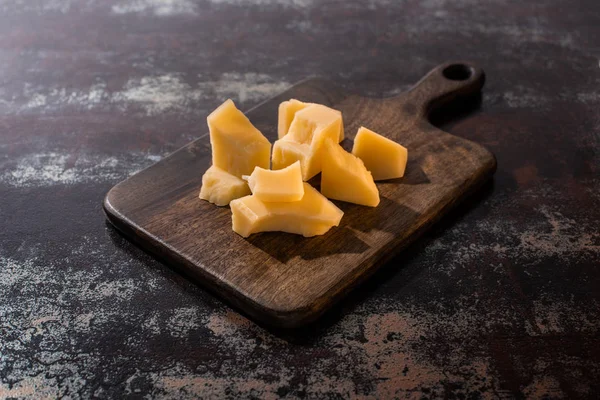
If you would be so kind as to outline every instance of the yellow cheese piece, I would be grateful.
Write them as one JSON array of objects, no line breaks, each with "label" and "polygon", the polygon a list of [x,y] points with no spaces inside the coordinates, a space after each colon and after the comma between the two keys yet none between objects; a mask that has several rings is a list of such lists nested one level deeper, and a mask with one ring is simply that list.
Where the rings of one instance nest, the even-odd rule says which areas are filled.
[{"label": "yellow cheese piece", "polygon": [[242,236],[247,237],[254,233],[272,231],[279,231],[303,235],[307,237],[324,234],[333,226],[338,226],[343,215],[342,211],[309,184],[303,182],[304,190],[304,195],[300,201],[292,202],[264,202],[254,195],[243,197],[232,201],[230,205],[232,212],[232,229]]},{"label": "yellow cheese piece", "polygon": [[408,153],[405,147],[366,128],[360,127],[354,141],[352,153],[363,161],[367,169],[372,173],[374,180],[381,180],[397,178],[404,176],[407,160]]},{"label": "yellow cheese piece", "polygon": [[328,107],[316,104],[311,104],[296,113],[287,135],[275,142],[273,150],[272,165],[274,169],[280,169],[300,160],[303,180],[308,180],[321,171],[322,148],[325,140],[330,139],[337,142],[343,133],[343,124],[341,113]]},{"label": "yellow cheese piece", "polygon": [[210,132],[210,140],[212,148],[212,161],[214,166],[218,167],[239,178],[243,175],[250,175],[255,167],[269,168],[271,144],[252,124],[244,114],[234,106],[233,101],[229,99],[220,106],[208,116],[207,120]]},{"label": "yellow cheese piece", "polygon": [[374,207],[378,205],[380,201],[378,190],[371,174],[360,159],[347,152],[338,144],[328,139],[325,144],[325,149],[322,167],[321,182],[321,190],[322,194],[329,198]]},{"label": "yellow cheese piece", "polygon": [[296,113],[297,112],[311,104],[312,103],[305,103],[295,99],[290,99],[289,101],[285,101],[281,103],[279,107],[278,118],[278,138],[280,139],[287,134],[290,126],[293,120]]},{"label": "yellow cheese piece", "polygon": [[202,178],[202,186],[200,191],[199,198],[206,200],[219,206],[227,206],[232,200],[251,194],[250,189],[245,181],[215,166],[211,166],[205,173]]},{"label": "yellow cheese piece", "polygon": [[296,112],[293,120],[291,124],[286,138],[301,143],[310,143],[315,136],[319,135],[330,137],[338,142],[343,139],[343,124],[341,112],[319,104],[310,104],[304,108]]},{"label": "yellow cheese piece", "polygon": [[293,202],[301,200],[304,195],[304,189],[301,172],[300,162],[296,161],[295,163],[281,170],[266,170],[257,166],[248,179],[248,184],[253,195],[265,202]]},{"label": "yellow cheese piece", "polygon": [[[291,100],[282,102],[279,107],[278,120],[278,138],[280,139],[287,134],[297,112],[305,108],[314,104],[315,103],[307,103],[294,99],[289,99]],[[344,138],[344,128],[342,122],[340,129],[338,142],[341,142]],[[340,111],[325,107],[340,114],[339,115],[341,119],[342,115]]]},{"label": "yellow cheese piece", "polygon": [[273,144],[272,166],[273,170],[279,170],[288,166],[296,162],[300,162],[302,179],[305,181],[319,173],[320,168],[317,166],[321,164],[313,161],[317,159],[312,157],[311,145],[298,143],[292,141],[278,140]]}]

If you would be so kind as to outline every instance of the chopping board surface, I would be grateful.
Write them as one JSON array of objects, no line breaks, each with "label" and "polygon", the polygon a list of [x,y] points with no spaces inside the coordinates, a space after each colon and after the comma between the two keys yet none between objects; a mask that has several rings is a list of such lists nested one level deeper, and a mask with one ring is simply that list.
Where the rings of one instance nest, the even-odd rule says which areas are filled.
[{"label": "chopping board surface", "polygon": [[[312,321],[380,266],[413,241],[452,207],[492,176],[496,167],[495,157],[480,145],[444,132],[427,122],[429,113],[439,106],[478,93],[483,85],[484,75],[481,69],[468,63],[445,63],[434,69],[410,90],[396,97],[383,99],[369,98],[348,94],[323,80],[311,79],[304,81],[246,113],[253,124],[273,143],[277,137],[277,111],[280,103],[291,98],[323,104],[343,112],[346,138],[341,145],[350,151],[356,130],[363,125],[408,147],[409,159],[405,177],[377,183],[381,199],[380,206],[373,208],[334,201],[345,213],[340,225],[322,236],[310,238],[279,232],[259,233],[244,239],[232,231],[230,207],[217,207],[198,198],[203,173],[211,164],[210,140],[207,134],[112,188],[104,200],[104,209],[109,220],[130,239],[257,319],[275,326],[293,327]],[[310,182],[318,186],[318,179]]]}]

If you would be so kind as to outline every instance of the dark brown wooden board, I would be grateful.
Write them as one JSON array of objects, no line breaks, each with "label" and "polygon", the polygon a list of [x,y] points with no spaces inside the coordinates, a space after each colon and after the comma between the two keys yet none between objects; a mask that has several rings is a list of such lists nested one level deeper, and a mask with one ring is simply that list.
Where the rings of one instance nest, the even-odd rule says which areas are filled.
[{"label": "dark brown wooden board", "polygon": [[365,126],[408,147],[409,159],[405,177],[377,183],[381,198],[380,206],[372,208],[335,201],[345,213],[340,225],[322,236],[309,238],[283,233],[260,233],[244,239],[231,230],[231,213],[229,207],[217,207],[198,198],[202,174],[211,164],[210,142],[207,134],[112,188],[105,198],[104,209],[109,220],[129,238],[257,319],[275,326],[295,327],[313,320],[421,234],[452,207],[494,174],[496,167],[495,157],[480,145],[444,132],[429,123],[428,116],[432,110],[450,101],[479,93],[484,81],[483,70],[469,63],[456,62],[439,65],[408,91],[396,97],[379,99],[348,94],[324,80],[308,79],[249,111],[247,115],[255,126],[272,142],[276,139],[278,104],[291,98],[328,105],[342,111],[346,135],[343,146],[350,150],[354,136],[359,126]]}]

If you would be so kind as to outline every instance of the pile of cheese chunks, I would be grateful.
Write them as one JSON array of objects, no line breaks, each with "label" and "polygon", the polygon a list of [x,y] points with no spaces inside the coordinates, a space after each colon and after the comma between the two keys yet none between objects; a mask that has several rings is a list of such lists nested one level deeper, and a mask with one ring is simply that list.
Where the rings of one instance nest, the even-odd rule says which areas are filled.
[{"label": "pile of cheese chunks", "polygon": [[[374,181],[403,177],[407,161],[407,148],[364,127],[358,129],[351,154],[347,152],[338,144],[345,138],[341,112],[320,104],[306,103],[293,99],[280,104],[278,119],[278,138],[271,153],[271,144],[240,110],[229,99],[207,117],[212,149],[212,166],[204,173],[199,197],[219,206],[230,205],[233,230],[245,238],[257,232],[279,231],[303,235],[307,237],[324,234],[342,221],[343,212],[328,199],[339,200],[376,208],[380,201],[378,189]],[[321,172],[320,192],[306,182]]]}]

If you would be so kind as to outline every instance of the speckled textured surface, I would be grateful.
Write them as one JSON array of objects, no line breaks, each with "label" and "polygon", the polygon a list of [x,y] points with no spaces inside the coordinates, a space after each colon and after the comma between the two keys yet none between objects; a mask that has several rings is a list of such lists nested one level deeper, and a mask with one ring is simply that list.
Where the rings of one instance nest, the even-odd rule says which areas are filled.
[{"label": "speckled textured surface", "polygon": [[[263,398],[524,397],[600,397],[600,66],[600,8],[595,0],[581,1],[578,9],[566,0],[524,2],[457,0],[336,2],[309,0],[217,0],[197,2],[189,0],[5,1],[0,4],[0,370],[0,398],[88,397]],[[228,96],[245,110],[310,74],[329,78],[363,95],[386,96],[403,91],[432,67],[448,59],[470,59],[484,67],[488,77],[480,105],[454,120],[437,116],[444,129],[488,146],[499,158],[496,179],[314,325],[296,332],[273,332],[255,324],[126,241],[106,223],[100,205],[108,188],[205,132],[205,115]]]}]

